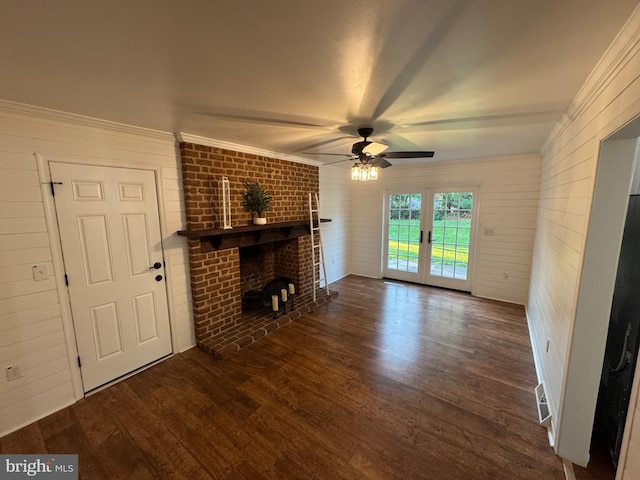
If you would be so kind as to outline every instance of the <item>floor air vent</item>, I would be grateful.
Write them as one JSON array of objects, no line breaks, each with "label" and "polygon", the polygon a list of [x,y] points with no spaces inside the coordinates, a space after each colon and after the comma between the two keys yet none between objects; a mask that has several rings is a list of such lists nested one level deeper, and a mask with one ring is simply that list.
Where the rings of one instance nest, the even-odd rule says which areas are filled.
[{"label": "floor air vent", "polygon": [[536,401],[537,405],[539,420],[540,425],[544,427],[549,427],[551,420],[551,416],[545,393],[543,384],[538,384],[535,388]]}]

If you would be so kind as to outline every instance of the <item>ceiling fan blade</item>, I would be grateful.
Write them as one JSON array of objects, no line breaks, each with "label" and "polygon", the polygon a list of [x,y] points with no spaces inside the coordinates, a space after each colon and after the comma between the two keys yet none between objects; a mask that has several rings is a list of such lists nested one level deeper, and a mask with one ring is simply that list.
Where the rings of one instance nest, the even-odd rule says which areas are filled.
[{"label": "ceiling fan blade", "polygon": [[383,158],[381,157],[376,157],[370,164],[373,166],[381,168],[386,168],[392,166],[392,164]]},{"label": "ceiling fan blade", "polygon": [[434,156],[435,152],[433,151],[402,151],[398,152],[388,152],[382,155],[388,158],[430,158]]},{"label": "ceiling fan blade", "polygon": [[374,156],[379,154],[386,150],[389,146],[379,143],[375,142],[371,142],[361,150],[363,153],[372,155]]},{"label": "ceiling fan blade", "polygon": [[327,163],[325,163],[322,165],[320,166],[324,166],[331,165],[348,161],[352,162],[355,160],[357,163],[357,159],[352,158],[354,157],[348,156],[351,158],[342,159],[344,160],[339,160]]}]

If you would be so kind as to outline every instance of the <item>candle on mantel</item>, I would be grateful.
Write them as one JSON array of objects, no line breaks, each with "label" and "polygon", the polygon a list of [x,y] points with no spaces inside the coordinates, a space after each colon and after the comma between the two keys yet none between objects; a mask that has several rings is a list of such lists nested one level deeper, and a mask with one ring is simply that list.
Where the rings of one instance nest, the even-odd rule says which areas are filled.
[{"label": "candle on mantel", "polygon": [[278,300],[278,296],[276,295],[272,295],[272,310],[275,312],[277,312],[279,308]]},{"label": "candle on mantel", "polygon": [[281,288],[281,298],[282,302],[286,302],[287,300],[287,290],[283,288],[282,290]]},{"label": "candle on mantel", "polygon": [[293,283],[289,283],[288,286],[288,293],[291,295],[295,294],[295,287]]}]

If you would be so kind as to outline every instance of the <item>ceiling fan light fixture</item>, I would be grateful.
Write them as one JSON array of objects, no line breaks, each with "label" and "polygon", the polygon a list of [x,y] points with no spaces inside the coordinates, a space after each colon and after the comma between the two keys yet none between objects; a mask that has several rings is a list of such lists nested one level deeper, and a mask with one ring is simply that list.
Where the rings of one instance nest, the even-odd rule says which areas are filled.
[{"label": "ceiling fan light fixture", "polygon": [[358,181],[364,181],[377,180],[379,177],[378,172],[378,168],[370,165],[360,164],[355,163],[351,170],[351,180]]},{"label": "ceiling fan light fixture", "polygon": [[351,180],[352,180],[356,181],[360,179],[360,169],[358,164],[354,164],[351,170]]}]

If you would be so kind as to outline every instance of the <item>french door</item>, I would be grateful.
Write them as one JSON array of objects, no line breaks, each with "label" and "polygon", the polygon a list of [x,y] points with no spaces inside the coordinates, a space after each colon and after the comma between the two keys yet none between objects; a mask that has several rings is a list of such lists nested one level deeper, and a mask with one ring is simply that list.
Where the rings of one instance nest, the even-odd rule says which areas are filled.
[{"label": "french door", "polygon": [[385,240],[383,273],[385,277],[466,291],[471,291],[471,278],[472,268],[475,213],[477,209],[477,200],[472,189],[437,189],[408,192],[387,192],[385,206],[386,211]]}]

